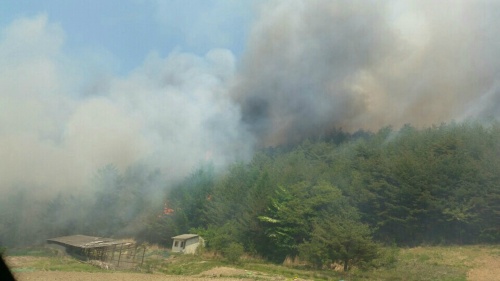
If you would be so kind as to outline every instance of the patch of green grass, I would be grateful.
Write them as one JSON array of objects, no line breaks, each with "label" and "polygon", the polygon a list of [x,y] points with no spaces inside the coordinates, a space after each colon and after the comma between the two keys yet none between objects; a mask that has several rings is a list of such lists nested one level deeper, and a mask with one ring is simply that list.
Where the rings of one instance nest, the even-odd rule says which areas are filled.
[{"label": "patch of green grass", "polygon": [[10,270],[13,272],[32,272],[36,271],[36,269],[31,267],[20,267],[18,268],[14,268]]},{"label": "patch of green grass", "polygon": [[[244,259],[240,265],[232,265],[219,258],[203,258],[202,256],[173,254],[169,259],[150,259],[146,262],[156,269],[152,271],[175,275],[195,275],[218,266],[234,267],[261,273],[272,276],[280,276],[290,280],[295,278],[319,280],[359,280],[363,281],[374,280],[394,280],[423,281],[427,280],[458,281],[465,281],[467,273],[475,257],[485,251],[479,251],[474,247],[419,247],[408,249],[397,249],[390,257],[395,261],[388,266],[382,266],[378,268],[367,270],[356,268],[346,273],[332,270],[311,270],[303,266],[290,267],[270,263],[256,259]],[[239,278],[244,276],[235,276]]]},{"label": "patch of green grass", "polygon": [[146,258],[142,267],[141,266],[141,270],[151,273],[158,272],[171,275],[195,275],[218,266],[223,266],[226,264],[222,261],[217,259],[207,259],[197,255],[171,254],[171,256],[167,259],[160,256],[150,256]]},{"label": "patch of green grass", "polygon": [[58,252],[58,251],[52,248],[46,247],[26,247],[24,248],[10,248],[6,250],[5,255],[8,256],[25,256],[44,257],[50,257],[57,256]]},{"label": "patch of green grass", "polygon": [[426,254],[421,254],[423,255],[419,255],[417,259],[419,263],[420,262],[425,262],[430,260],[431,259],[430,256],[429,256]]},{"label": "patch of green grass", "polygon": [[493,247],[489,250],[489,254],[496,257],[500,257],[500,246],[495,246],[497,247]]},{"label": "patch of green grass", "polygon": [[[22,264],[16,266],[12,266],[11,270],[15,272],[21,272],[44,271],[55,271],[78,272],[104,272],[104,270],[92,265],[66,256],[58,257],[42,257],[38,256],[34,258],[30,258],[28,256],[24,256],[29,258],[25,260]],[[17,257],[23,257],[22,255]]]},{"label": "patch of green grass", "polygon": [[[386,256],[395,261],[391,263],[383,262],[378,263],[379,267],[367,270],[355,268],[346,273],[328,269],[322,270],[311,270],[304,265],[288,266],[279,265],[267,262],[261,259],[245,257],[240,264],[235,265],[218,256],[200,255],[186,255],[166,252],[166,250],[158,249],[147,252],[141,272],[160,273],[171,275],[196,275],[216,267],[231,267],[247,270],[247,274],[240,274],[234,278],[261,279],[276,276],[282,279],[292,280],[296,278],[314,280],[319,280],[374,281],[379,280],[400,281],[423,281],[427,280],[438,281],[466,281],[467,271],[476,266],[476,261],[485,255],[500,256],[500,246],[468,246],[462,247],[456,246],[422,247],[393,250],[394,254]],[[95,272],[104,272],[104,270],[69,257],[51,256],[51,252],[38,249],[26,249],[22,251],[12,252],[17,255],[28,254],[37,256],[29,262],[19,265],[15,270],[23,271],[38,270],[74,271]]]},{"label": "patch of green grass", "polygon": [[[235,275],[227,276],[227,277],[240,279],[243,280],[247,279],[258,280],[269,280],[269,278],[261,276],[249,274],[238,274],[240,275]],[[224,277],[226,277],[225,275]]]},{"label": "patch of green grass", "polygon": [[434,281],[442,280],[443,281],[465,281],[469,269],[468,262],[471,260],[470,253],[466,253],[462,247],[419,247],[418,248],[406,249],[401,249],[396,265],[391,268],[382,268],[371,270],[365,272],[355,271],[351,273],[356,280],[383,280]]},{"label": "patch of green grass", "polygon": [[38,270],[49,271],[56,271],[79,272],[105,272],[105,270],[84,262],[68,257],[46,257],[48,258],[41,259],[32,265],[32,267]]},{"label": "patch of green grass", "polygon": [[271,275],[277,275],[292,279],[296,278],[320,280],[328,280],[334,278],[338,278],[343,276],[343,274],[335,271],[330,270],[314,271],[303,269],[288,267],[283,266],[269,263],[246,263],[241,266],[245,269],[262,272]]},{"label": "patch of green grass", "polygon": [[409,249],[400,249],[394,257],[395,261],[388,266],[367,270],[355,268],[346,273],[332,270],[318,270],[314,271],[306,269],[292,268],[273,264],[259,263],[247,263],[243,265],[244,268],[258,271],[274,275],[280,275],[291,279],[298,277],[303,279],[324,280],[338,280],[342,279],[351,281],[356,280],[364,281],[381,280],[397,281],[401,280],[410,281],[466,281],[467,272],[471,266],[471,262],[474,258],[474,248],[450,247],[420,247]]},{"label": "patch of green grass", "polygon": [[163,249],[153,249],[155,250],[148,251],[145,253],[145,257],[158,257],[167,258],[171,255],[170,254],[167,250]]},{"label": "patch of green grass", "polygon": [[35,259],[28,259],[22,267],[12,268],[13,271],[24,271],[28,270],[33,271],[55,271],[88,272],[103,272],[104,270],[92,265],[76,259],[69,256],[61,255],[59,251],[53,248],[48,247],[38,246],[39,247],[9,248],[7,251],[6,256],[11,257],[35,257]]}]

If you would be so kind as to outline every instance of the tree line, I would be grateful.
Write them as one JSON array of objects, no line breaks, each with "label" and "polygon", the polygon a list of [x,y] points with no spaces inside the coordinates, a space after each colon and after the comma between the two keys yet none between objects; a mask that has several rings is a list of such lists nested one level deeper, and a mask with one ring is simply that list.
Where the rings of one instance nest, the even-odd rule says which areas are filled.
[{"label": "tree line", "polygon": [[298,144],[262,149],[248,162],[237,162],[221,172],[210,164],[203,164],[173,188],[158,171],[138,165],[121,172],[111,164],[97,171],[90,186],[95,191],[82,194],[60,194],[46,199],[38,198],[32,190],[39,187],[19,187],[0,198],[0,246],[10,247],[41,242],[48,238],[74,234],[119,237],[129,237],[169,247],[173,236],[189,232],[201,234],[212,251],[224,253],[230,245],[242,246],[246,252],[261,256],[271,261],[282,262],[285,258],[299,256],[317,268],[335,261],[348,268],[351,264],[369,266],[384,263],[380,258],[381,245],[413,246],[423,244],[463,244],[500,242],[500,125],[497,121],[486,125],[474,122],[446,124],[420,129],[407,125],[397,131],[387,126],[375,133],[361,132],[350,134],[339,130],[319,138],[306,140]]},{"label": "tree line", "polygon": [[422,244],[463,244],[496,242],[500,241],[500,139],[500,124],[495,122],[487,125],[471,122],[446,124],[420,129],[407,125],[397,131],[387,127],[373,133],[348,134],[340,131],[333,135],[314,140],[306,140],[298,145],[267,149],[257,153],[249,163],[236,163],[223,173],[216,173],[212,166],[201,167],[168,193],[166,200],[173,213],[151,217],[143,234],[144,239],[169,244],[169,237],[182,232],[197,232],[206,238],[208,247],[222,252],[229,243],[240,243],[246,251],[279,262],[288,257],[301,256],[317,267],[336,260],[347,267],[349,261],[362,265],[375,260],[380,245],[416,246]]}]

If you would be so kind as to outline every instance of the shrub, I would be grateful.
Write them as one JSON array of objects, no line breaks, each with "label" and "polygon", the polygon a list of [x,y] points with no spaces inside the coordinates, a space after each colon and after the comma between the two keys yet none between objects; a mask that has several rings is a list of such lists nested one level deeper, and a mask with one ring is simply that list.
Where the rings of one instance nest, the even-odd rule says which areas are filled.
[{"label": "shrub", "polygon": [[234,242],[233,242],[229,244],[229,246],[224,249],[224,256],[229,262],[234,264],[239,263],[240,259],[244,252],[244,249],[242,245],[238,243]]},{"label": "shrub", "polygon": [[378,268],[384,267],[387,268],[392,268],[396,267],[398,261],[400,249],[393,245],[394,246],[388,247],[380,247],[379,250],[379,254],[377,258],[372,261],[370,265],[373,267]]}]

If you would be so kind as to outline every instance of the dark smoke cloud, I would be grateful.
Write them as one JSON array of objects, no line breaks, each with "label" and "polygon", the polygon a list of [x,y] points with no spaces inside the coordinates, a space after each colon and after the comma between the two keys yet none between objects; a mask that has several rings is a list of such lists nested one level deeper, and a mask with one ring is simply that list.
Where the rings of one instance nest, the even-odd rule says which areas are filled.
[{"label": "dark smoke cloud", "polygon": [[331,1],[326,0],[298,1],[273,1],[263,6],[260,20],[254,27],[238,78],[232,90],[233,97],[241,106],[243,124],[266,145],[295,142],[307,137],[327,133],[336,128],[342,128],[351,131],[362,129],[376,130],[385,125],[400,126],[408,122],[419,127],[474,116],[498,115],[495,110],[499,101],[497,88],[500,66],[500,48],[497,30],[500,25],[499,4],[489,1]]}]

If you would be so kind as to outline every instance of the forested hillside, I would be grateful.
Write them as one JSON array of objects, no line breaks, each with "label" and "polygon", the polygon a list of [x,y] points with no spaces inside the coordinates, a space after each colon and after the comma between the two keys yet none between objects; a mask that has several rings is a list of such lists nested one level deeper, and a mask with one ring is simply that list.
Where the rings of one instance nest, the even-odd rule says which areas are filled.
[{"label": "forested hillside", "polygon": [[210,165],[202,167],[169,192],[163,215],[151,215],[146,229],[139,237],[153,242],[168,243],[170,237],[180,233],[194,231],[203,235],[212,249],[222,251],[229,243],[239,243],[249,252],[259,254],[272,260],[281,261],[287,256],[302,255],[313,261],[328,258],[325,248],[340,255],[369,256],[373,245],[372,238],[380,243],[410,246],[422,244],[464,244],[500,241],[500,123],[493,123],[487,126],[472,122],[447,124],[419,130],[408,125],[397,131],[390,128],[384,128],[373,134],[363,132],[352,135],[340,132],[318,140],[307,140],[297,145],[264,150],[256,154],[250,163],[235,163],[223,174],[218,175]]},{"label": "forested hillside", "polygon": [[399,130],[384,128],[375,133],[359,132],[352,134],[339,131],[315,140],[306,140],[298,144],[263,149],[254,155],[251,161],[231,164],[225,171],[220,171],[210,164],[204,164],[173,188],[160,173],[139,165],[122,172],[111,165],[97,171],[90,186],[95,192],[88,192],[81,196],[61,194],[50,199],[39,198],[22,187],[0,199],[0,246],[12,247],[42,242],[47,238],[75,234],[118,237],[135,237],[139,240],[170,246],[170,237],[187,232],[196,232],[204,237],[210,249],[224,253],[230,245],[241,247],[246,251],[280,263],[285,258],[299,255],[319,267],[326,261],[350,261],[361,265],[375,258],[379,244],[406,246],[426,244],[466,244],[500,242],[500,123],[496,122],[486,125],[473,122],[457,123],[422,129],[405,126]]}]

